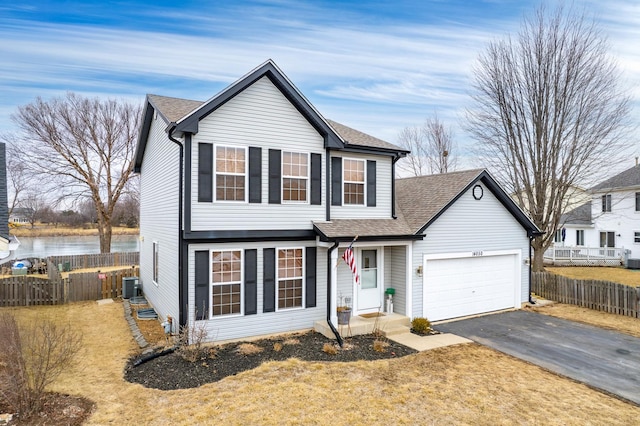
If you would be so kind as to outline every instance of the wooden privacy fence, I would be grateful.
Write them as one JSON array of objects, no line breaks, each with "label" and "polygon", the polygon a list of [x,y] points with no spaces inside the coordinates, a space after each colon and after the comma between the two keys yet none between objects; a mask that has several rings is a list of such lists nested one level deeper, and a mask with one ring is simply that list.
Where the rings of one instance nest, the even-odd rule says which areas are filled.
[{"label": "wooden privacy fence", "polygon": [[52,277],[48,279],[29,276],[17,276],[0,279],[0,307],[14,306],[53,305],[79,301],[122,297],[123,277],[139,276],[139,268],[137,267],[103,272],[70,273],[68,278],[63,279],[56,268],[49,268]]},{"label": "wooden privacy fence", "polygon": [[579,280],[562,276],[547,272],[532,272],[531,291],[542,297],[562,303],[566,303],[601,311],[633,317],[640,318],[640,288],[633,287],[613,282],[594,280]]},{"label": "wooden privacy fence", "polygon": [[64,283],[61,281],[54,281],[47,279],[28,276],[14,276],[12,277],[0,279],[0,307],[14,306],[53,305],[65,303],[64,288]]},{"label": "wooden privacy fence", "polygon": [[139,265],[139,252],[119,252],[117,253],[91,254],[79,255],[51,256],[47,259],[56,267],[62,266],[65,270],[96,268],[110,266]]},{"label": "wooden privacy fence", "polygon": [[122,297],[123,281],[124,277],[139,277],[139,267],[125,269],[103,272],[95,272],[73,273],[69,274],[68,295],[68,301],[96,300],[101,299]]}]

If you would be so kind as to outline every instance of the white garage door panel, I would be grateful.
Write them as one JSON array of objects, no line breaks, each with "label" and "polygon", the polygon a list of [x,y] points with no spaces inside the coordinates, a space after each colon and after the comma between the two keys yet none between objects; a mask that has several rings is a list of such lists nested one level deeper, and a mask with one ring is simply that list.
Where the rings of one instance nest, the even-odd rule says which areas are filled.
[{"label": "white garage door panel", "polygon": [[447,259],[428,259],[425,263],[424,286],[424,315],[431,321],[453,318],[515,307],[515,290],[518,278],[516,272],[516,255],[500,255],[496,256],[470,257]]}]

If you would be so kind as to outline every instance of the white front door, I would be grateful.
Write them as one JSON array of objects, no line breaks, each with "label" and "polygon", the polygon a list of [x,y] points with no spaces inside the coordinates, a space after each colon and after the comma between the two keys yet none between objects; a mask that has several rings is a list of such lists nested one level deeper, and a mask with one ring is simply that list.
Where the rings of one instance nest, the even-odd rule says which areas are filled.
[{"label": "white front door", "polygon": [[378,249],[362,249],[360,252],[360,284],[357,289],[357,309],[358,313],[369,313],[381,310],[381,276],[382,270],[380,267],[381,262],[379,258],[380,254]]}]

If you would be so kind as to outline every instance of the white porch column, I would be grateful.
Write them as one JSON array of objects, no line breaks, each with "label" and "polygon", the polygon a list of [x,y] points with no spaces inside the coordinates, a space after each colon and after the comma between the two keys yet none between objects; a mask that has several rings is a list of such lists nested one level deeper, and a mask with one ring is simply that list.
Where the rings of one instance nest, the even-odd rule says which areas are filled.
[{"label": "white porch column", "polygon": [[338,246],[331,253],[330,265],[331,265],[330,279],[330,283],[329,283],[331,291],[330,290],[331,298],[330,302],[331,312],[331,322],[335,325],[337,325],[337,275],[338,253]]},{"label": "white porch column", "polygon": [[413,263],[413,258],[412,260],[413,253],[412,251],[413,243],[406,244],[406,267],[406,294],[405,298],[406,300],[405,315],[411,319],[413,318],[412,306],[413,292],[413,276],[414,272]]}]

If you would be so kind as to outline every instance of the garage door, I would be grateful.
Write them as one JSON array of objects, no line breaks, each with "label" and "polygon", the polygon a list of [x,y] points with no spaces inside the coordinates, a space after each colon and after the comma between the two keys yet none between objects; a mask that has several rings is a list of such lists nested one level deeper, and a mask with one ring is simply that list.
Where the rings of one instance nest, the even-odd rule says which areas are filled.
[{"label": "garage door", "polygon": [[488,312],[515,307],[519,303],[520,275],[518,258],[517,254],[488,255],[484,254],[480,256],[473,256],[449,258],[438,258],[438,256],[425,256],[423,281],[424,297],[424,316],[432,321],[447,319]]}]

